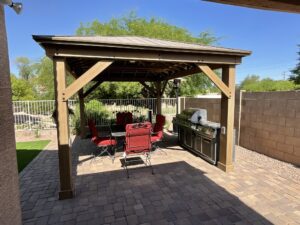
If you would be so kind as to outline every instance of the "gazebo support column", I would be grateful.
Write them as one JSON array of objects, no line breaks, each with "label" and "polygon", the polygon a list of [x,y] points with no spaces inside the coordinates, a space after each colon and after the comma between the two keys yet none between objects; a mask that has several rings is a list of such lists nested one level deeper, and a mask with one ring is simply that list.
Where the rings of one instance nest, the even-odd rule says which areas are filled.
[{"label": "gazebo support column", "polygon": [[221,132],[220,137],[220,149],[218,167],[224,171],[229,172],[233,170],[232,157],[233,152],[234,136],[234,108],[235,86],[235,66],[224,66],[222,70],[222,80],[224,84],[228,87],[231,94],[230,98],[223,93],[222,92],[221,107],[221,127],[225,127],[225,132]]},{"label": "gazebo support column", "polygon": [[156,95],[157,99],[156,104],[156,110],[157,108],[156,114],[162,114],[162,110],[161,99],[162,94],[161,91],[161,82],[159,81],[155,83],[156,85]]},{"label": "gazebo support column", "polygon": [[86,134],[86,122],[85,111],[84,98],[83,89],[80,89],[78,93],[79,100],[80,116],[80,134],[81,138],[85,138]]},{"label": "gazebo support column", "polygon": [[60,186],[59,199],[64,199],[73,198],[72,170],[71,165],[71,150],[69,145],[69,141],[68,110],[68,101],[63,101],[63,92],[66,87],[66,64],[64,59],[60,58],[54,58],[55,83],[56,99],[57,121],[58,146],[59,167],[60,179]]}]

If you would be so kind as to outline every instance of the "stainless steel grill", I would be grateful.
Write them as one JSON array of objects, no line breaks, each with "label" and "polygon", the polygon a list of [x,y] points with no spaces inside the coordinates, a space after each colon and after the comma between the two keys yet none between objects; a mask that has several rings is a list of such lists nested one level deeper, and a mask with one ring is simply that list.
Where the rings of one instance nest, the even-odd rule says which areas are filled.
[{"label": "stainless steel grill", "polygon": [[178,132],[178,140],[180,145],[213,164],[216,164],[218,160],[218,156],[220,139],[220,124],[212,122],[207,120],[207,110],[205,109],[189,108],[184,110],[173,119],[174,126],[177,126]]}]

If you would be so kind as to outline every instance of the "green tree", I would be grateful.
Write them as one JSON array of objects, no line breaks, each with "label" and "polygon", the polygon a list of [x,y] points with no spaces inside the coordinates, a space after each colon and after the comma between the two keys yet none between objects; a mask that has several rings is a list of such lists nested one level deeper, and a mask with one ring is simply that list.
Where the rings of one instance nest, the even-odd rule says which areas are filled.
[{"label": "green tree", "polygon": [[[86,99],[88,100],[95,99],[108,99],[123,98],[127,99],[132,98],[137,98],[142,97],[141,92],[142,86],[135,82],[104,82],[96,89],[89,95],[88,95]],[[91,85],[88,85],[87,88],[88,89]]]},{"label": "green tree", "polygon": [[[90,35],[116,36],[127,35],[131,35],[162,39],[186,42],[195,43],[206,45],[214,43],[218,40],[216,37],[209,32],[201,32],[198,36],[193,36],[187,29],[170,24],[160,19],[155,18],[147,19],[138,17],[134,11],[120,18],[113,18],[107,22],[101,22],[97,20],[86,24],[81,23],[79,28],[77,29],[76,33],[81,36]],[[139,96],[143,89],[142,85],[138,83],[116,82],[104,83],[91,94],[90,98],[134,98]],[[215,90],[209,79],[204,74],[194,74],[196,75],[189,76],[185,78],[186,82],[182,86],[181,93],[185,95],[193,95],[206,92],[208,90]],[[174,96],[174,93],[171,82],[168,85],[166,92],[168,96]]]},{"label": "green tree", "polygon": [[[35,79],[33,80],[33,84],[36,91],[39,99],[52,100],[55,98],[54,81],[53,63],[51,59],[47,57],[43,57],[31,67],[34,68],[36,75]],[[69,74],[67,74],[66,80],[68,86],[74,79],[73,76]]]},{"label": "green tree", "polygon": [[21,78],[17,78],[15,75],[11,74],[11,78],[12,94],[12,99],[15,100],[34,100],[36,96],[32,86],[29,81],[26,80]]},{"label": "green tree", "polygon": [[[299,50],[298,54],[299,56],[298,60],[299,60],[298,64],[296,66],[293,70],[291,70],[292,75],[290,76],[289,80],[293,81],[296,84],[300,84],[300,50]],[[300,48],[300,44],[299,47]]]},{"label": "green tree", "polygon": [[20,57],[16,58],[16,65],[18,69],[19,73],[19,77],[23,79],[28,80],[34,76],[34,67],[30,59],[26,57]]},{"label": "green tree", "polygon": [[77,30],[77,35],[84,35],[82,36],[91,35],[118,36],[123,35],[130,35],[143,36],[153,38],[157,38],[178,41],[189,42],[203,44],[207,45],[217,41],[217,39],[211,33],[206,31],[201,33],[195,38],[187,29],[172,25],[162,20],[153,17],[147,21],[147,19],[138,17],[135,12],[132,12],[120,18],[113,18],[108,22],[101,23],[100,21],[96,20],[90,23],[85,24],[81,23],[79,28]]},{"label": "green tree", "polygon": [[274,80],[270,78],[260,79],[260,77],[256,75],[250,75],[252,76],[247,76],[241,83],[239,87],[239,88],[243,90],[256,92],[269,91],[284,91],[293,90],[297,87],[296,86],[292,81],[284,80]]},{"label": "green tree", "polygon": [[55,95],[54,88],[54,80],[53,65],[52,60],[47,57],[42,57],[35,65],[37,71],[36,73],[35,86],[37,90],[39,99],[45,99],[49,100],[54,99]]}]

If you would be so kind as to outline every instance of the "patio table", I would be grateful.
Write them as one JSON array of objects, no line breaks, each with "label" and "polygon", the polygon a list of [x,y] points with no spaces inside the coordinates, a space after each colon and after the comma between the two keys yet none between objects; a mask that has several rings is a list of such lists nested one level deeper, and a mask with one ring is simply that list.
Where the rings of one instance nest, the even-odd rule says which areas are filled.
[{"label": "patio table", "polygon": [[126,135],[126,132],[122,131],[115,131],[117,132],[113,132],[112,131],[111,136],[116,139],[117,143],[117,144],[114,150],[114,155],[116,155],[116,151],[117,153],[119,149],[122,149],[122,153],[123,151],[124,139]]}]

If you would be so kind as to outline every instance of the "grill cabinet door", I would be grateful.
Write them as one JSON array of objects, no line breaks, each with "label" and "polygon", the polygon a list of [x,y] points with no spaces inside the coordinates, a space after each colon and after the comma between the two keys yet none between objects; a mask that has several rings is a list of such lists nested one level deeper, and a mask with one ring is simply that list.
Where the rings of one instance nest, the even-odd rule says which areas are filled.
[{"label": "grill cabinet door", "polygon": [[188,129],[185,129],[185,137],[184,144],[189,147],[192,147],[192,131]]}]

